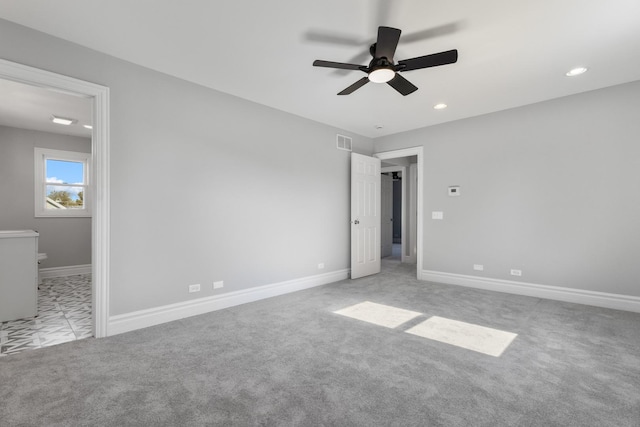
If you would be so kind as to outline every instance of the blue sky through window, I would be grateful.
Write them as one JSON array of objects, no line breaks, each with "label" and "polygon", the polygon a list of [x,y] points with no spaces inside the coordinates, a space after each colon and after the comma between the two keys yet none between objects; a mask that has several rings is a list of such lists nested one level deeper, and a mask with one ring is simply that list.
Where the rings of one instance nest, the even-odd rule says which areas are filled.
[{"label": "blue sky through window", "polygon": [[74,184],[83,183],[83,163],[79,162],[75,162],[56,160],[46,159],[46,174],[47,182],[52,182]]}]

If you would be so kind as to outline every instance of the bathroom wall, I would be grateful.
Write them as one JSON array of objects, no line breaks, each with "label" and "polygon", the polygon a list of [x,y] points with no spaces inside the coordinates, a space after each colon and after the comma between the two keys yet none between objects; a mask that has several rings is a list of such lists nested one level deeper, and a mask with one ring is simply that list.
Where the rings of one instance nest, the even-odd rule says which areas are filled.
[{"label": "bathroom wall", "polygon": [[42,261],[41,268],[74,266],[91,264],[91,218],[34,218],[34,147],[81,152],[91,152],[91,140],[87,138],[0,126],[0,201],[0,229],[32,229],[39,232],[39,252],[46,252],[49,259]]}]

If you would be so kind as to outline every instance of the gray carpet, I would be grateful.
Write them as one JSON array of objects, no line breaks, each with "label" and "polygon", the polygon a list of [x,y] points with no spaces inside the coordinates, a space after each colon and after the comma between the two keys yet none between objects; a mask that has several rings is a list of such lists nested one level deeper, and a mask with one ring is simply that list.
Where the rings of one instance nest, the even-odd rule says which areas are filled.
[{"label": "gray carpet", "polygon": [[[130,426],[253,425],[282,426],[640,426],[640,314],[570,304],[416,281],[411,270],[395,262],[385,262],[384,272],[374,277],[345,281],[100,340],[88,339],[0,358],[0,425],[5,426]],[[500,357],[494,357],[405,333],[406,328],[433,315],[517,333],[517,337]],[[426,315],[393,330],[331,313],[364,300],[420,312]]]}]

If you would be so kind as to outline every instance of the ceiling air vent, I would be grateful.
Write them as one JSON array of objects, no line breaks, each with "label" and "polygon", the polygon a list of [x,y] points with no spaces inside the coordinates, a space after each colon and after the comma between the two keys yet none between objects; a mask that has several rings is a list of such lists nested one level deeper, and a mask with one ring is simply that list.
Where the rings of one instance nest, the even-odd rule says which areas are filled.
[{"label": "ceiling air vent", "polygon": [[336,136],[337,148],[342,150],[351,151],[352,151],[352,138],[343,135],[337,134]]}]

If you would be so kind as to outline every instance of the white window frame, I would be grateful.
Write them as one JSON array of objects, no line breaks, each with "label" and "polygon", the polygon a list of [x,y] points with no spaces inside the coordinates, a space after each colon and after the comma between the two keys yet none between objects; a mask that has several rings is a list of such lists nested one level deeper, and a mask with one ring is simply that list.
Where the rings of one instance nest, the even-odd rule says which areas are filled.
[{"label": "white window frame", "polygon": [[[90,173],[89,169],[91,158],[91,153],[75,152],[41,148],[34,148],[35,158],[35,217],[90,217],[91,196]],[[83,163],[83,192],[83,207],[74,209],[46,209],[46,187],[53,184],[46,182],[46,160],[57,160]]]}]

